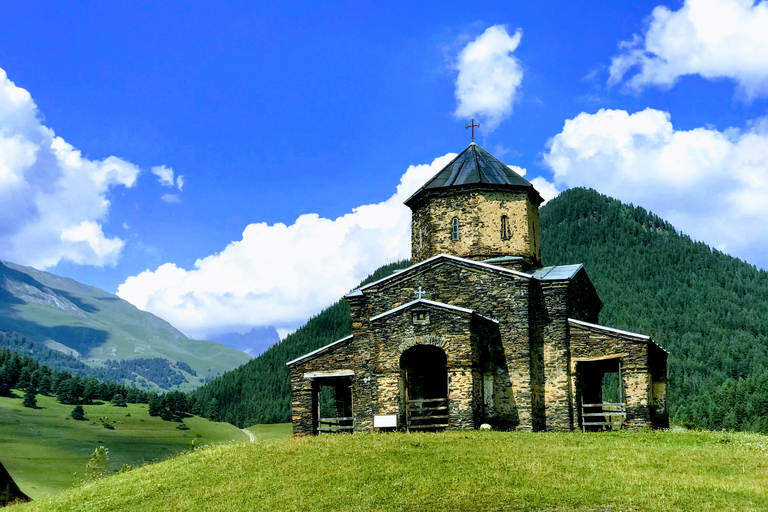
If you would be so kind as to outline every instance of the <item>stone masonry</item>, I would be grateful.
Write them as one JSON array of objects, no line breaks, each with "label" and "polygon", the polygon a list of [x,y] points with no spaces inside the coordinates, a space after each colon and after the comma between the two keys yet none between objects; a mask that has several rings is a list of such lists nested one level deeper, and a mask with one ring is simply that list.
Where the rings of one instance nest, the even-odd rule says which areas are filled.
[{"label": "stone masonry", "polygon": [[563,431],[594,427],[582,404],[608,400],[607,382],[619,383],[618,403],[605,404],[606,417],[619,414],[624,428],[667,427],[668,419],[666,410],[667,354],[650,337],[597,325],[602,304],[583,266],[541,267],[538,207],[542,199],[528,182],[473,143],[405,203],[412,208],[412,267],[347,294],[352,320],[352,335],[288,363],[291,373],[294,434],[318,434],[320,429],[320,387],[333,387],[342,396],[351,396],[351,407],[336,411],[340,421],[349,421],[353,432],[412,428],[432,430],[474,429],[486,422],[496,429],[530,431]]}]

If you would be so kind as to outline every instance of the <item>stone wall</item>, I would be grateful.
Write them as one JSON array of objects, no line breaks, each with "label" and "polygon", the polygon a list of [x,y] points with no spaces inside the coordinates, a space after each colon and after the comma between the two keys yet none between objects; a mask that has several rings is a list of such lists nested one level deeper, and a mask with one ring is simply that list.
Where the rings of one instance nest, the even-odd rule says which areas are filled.
[{"label": "stone wall", "polygon": [[574,414],[570,358],[571,352],[567,311],[567,300],[569,280],[541,282],[542,307],[535,313],[533,321],[539,323],[542,337],[541,350],[545,423],[546,430],[567,431],[574,429]]},{"label": "stone wall", "polygon": [[[540,230],[538,208],[531,203],[528,194],[521,192],[494,190],[449,191],[433,193],[414,207],[412,218],[412,262],[417,263],[436,255],[445,253],[479,261],[500,256],[524,256],[537,263],[541,261],[540,244]],[[459,222],[459,240],[452,240],[452,221],[455,217]],[[509,237],[503,236],[501,220],[503,215],[507,216]]]},{"label": "stone wall", "polygon": [[426,292],[424,299],[471,309],[478,314],[499,322],[499,338],[503,353],[505,368],[494,376],[493,386],[497,397],[504,392],[507,408],[503,414],[506,422],[514,420],[520,430],[531,430],[531,384],[528,295],[531,280],[519,274],[499,268],[448,258],[437,258],[432,261],[397,274],[385,282],[364,288],[362,296],[348,298],[353,316],[353,331],[363,337],[370,328],[367,319],[417,299],[414,292],[421,287]]},{"label": "stone wall", "polygon": [[[590,319],[599,313],[600,302],[586,276],[560,281],[537,281],[516,271],[441,255],[346,296],[352,313],[353,336],[291,366],[294,433],[303,434],[315,432],[316,385],[340,371],[348,375],[352,391],[352,413],[356,431],[372,430],[374,414],[399,415],[401,425],[405,422],[404,381],[399,357],[413,345],[435,345],[446,353],[451,428],[473,428],[486,421],[498,429],[537,430],[572,430],[579,427],[577,364],[582,361],[615,357],[621,360],[628,427],[663,426],[666,419],[666,354],[647,337],[569,320],[570,313]],[[425,297],[416,301],[420,287]],[[427,314],[420,318],[414,316],[417,311]]]},{"label": "stone wall", "polygon": [[324,378],[332,379],[342,375],[349,378],[352,389],[352,413],[356,424],[366,418],[367,405],[364,400],[371,393],[366,381],[367,371],[360,354],[365,352],[366,340],[350,338],[335,345],[326,350],[291,365],[292,422],[294,434],[303,435],[316,433],[315,414],[318,405],[316,401],[316,387],[321,384]]},{"label": "stone wall", "polygon": [[[657,368],[653,371],[658,377],[655,387],[653,378],[650,352],[659,348],[646,336],[620,332],[595,326],[591,327],[571,322],[570,329],[572,360],[572,386],[576,391],[576,366],[579,361],[599,360],[614,357],[620,360],[627,416],[625,426],[629,428],[642,428],[646,427],[663,428],[666,408],[666,357],[658,357]],[[652,412],[652,402],[657,404]]]}]

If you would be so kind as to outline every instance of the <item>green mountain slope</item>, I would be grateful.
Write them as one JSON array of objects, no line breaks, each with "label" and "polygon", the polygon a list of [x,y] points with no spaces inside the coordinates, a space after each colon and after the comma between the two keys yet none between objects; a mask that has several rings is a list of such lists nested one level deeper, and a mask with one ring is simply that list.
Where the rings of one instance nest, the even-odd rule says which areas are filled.
[{"label": "green mountain slope", "polygon": [[[669,392],[671,416],[679,421],[717,430],[724,428],[768,432],[768,273],[680,234],[668,222],[642,209],[616,201],[592,190],[572,189],[561,194],[541,209],[543,259],[546,265],[583,263],[605,305],[600,317],[601,323],[617,328],[649,334],[669,351]],[[288,421],[290,412],[290,388],[285,362],[351,333],[348,305],[342,300],[311,319],[304,327],[254,360],[195,391],[205,401],[215,398],[222,407],[223,419],[240,426],[256,423]],[[380,278],[405,264],[380,268],[375,275]]]},{"label": "green mountain slope", "polygon": [[0,329],[20,333],[31,341],[45,344],[49,347],[87,359],[87,363],[98,364],[108,360],[125,360],[163,358],[188,364],[198,375],[184,374],[187,383],[182,388],[194,387],[203,379],[232,369],[248,361],[249,355],[213,342],[189,339],[167,322],[105,291],[45,272],[7,262],[0,262]]},{"label": "green mountain slope", "polygon": [[541,209],[542,257],[547,264],[583,263],[604,304],[600,323],[621,329],[649,334],[669,351],[669,393],[671,418],[712,429],[742,429],[768,432],[768,273],[676,232],[672,225],[642,208],[624,204],[591,190],[573,189],[565,192]]}]

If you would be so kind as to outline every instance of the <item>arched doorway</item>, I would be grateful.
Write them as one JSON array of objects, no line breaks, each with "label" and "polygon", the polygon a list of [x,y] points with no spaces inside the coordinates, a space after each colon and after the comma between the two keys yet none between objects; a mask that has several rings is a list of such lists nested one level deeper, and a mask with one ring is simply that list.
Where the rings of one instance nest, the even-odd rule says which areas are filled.
[{"label": "arched doorway", "polygon": [[448,390],[447,357],[442,348],[430,345],[416,345],[403,352],[400,359],[400,367],[403,372],[406,416],[406,429],[411,430],[440,430],[448,427]]}]

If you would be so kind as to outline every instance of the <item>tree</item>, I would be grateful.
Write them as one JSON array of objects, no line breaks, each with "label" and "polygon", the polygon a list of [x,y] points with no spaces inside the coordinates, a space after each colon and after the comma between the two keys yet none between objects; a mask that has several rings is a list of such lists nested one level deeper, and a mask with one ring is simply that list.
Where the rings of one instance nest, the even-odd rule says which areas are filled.
[{"label": "tree", "polygon": [[210,400],[206,409],[206,413],[205,415],[209,420],[214,421],[220,421],[220,412],[218,402],[215,397]]},{"label": "tree", "polygon": [[110,471],[109,466],[109,458],[108,449],[103,446],[99,446],[92,454],[86,466],[85,477],[85,481],[94,481],[109,475]]},{"label": "tree", "polygon": [[10,373],[6,366],[2,365],[0,368],[0,396],[7,396],[10,392]]},{"label": "tree", "polygon": [[162,410],[162,399],[157,395],[153,395],[150,399],[148,403],[148,412],[150,416],[159,416]]},{"label": "tree", "polygon": [[127,405],[125,399],[123,395],[119,393],[118,393],[113,396],[113,397],[111,401],[114,406],[121,407],[126,407]]},{"label": "tree", "polygon": [[72,418],[76,420],[82,421],[86,419],[83,407],[83,406],[79,404],[74,407],[74,408],[71,414]]},{"label": "tree", "polygon": [[29,384],[26,389],[24,398],[23,403],[24,407],[33,408],[37,408],[36,395],[36,389],[33,384]]}]

